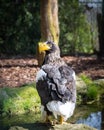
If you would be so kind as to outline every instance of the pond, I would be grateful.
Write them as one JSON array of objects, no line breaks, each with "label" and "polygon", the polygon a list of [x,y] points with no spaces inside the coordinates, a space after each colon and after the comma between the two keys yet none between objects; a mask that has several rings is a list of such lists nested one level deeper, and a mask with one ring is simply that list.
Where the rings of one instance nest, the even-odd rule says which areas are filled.
[{"label": "pond", "polygon": [[[76,123],[79,124],[80,123],[85,124],[92,127],[96,128],[98,130],[104,130],[104,124],[101,122],[104,122],[104,107],[100,104],[96,105],[89,105],[85,106],[87,105],[80,106],[83,108],[79,108],[78,106],[78,112],[80,113],[77,118],[75,117]],[[76,115],[77,111],[76,109],[74,117],[75,115]]]},{"label": "pond", "polygon": [[91,113],[88,117],[84,119],[85,118],[81,118],[75,123],[80,123],[88,125],[92,127],[97,128],[97,130],[101,130],[102,126],[102,114],[99,110],[98,112]]},{"label": "pond", "polygon": [[[73,123],[78,123],[76,124],[80,123],[85,124],[98,129],[99,130],[104,130],[104,105],[100,104],[92,104],[94,105],[88,104],[90,105],[78,105],[75,110],[74,114],[68,121],[68,122]],[[10,127],[15,125],[22,126],[29,129],[29,130],[33,130],[31,128],[31,126],[34,124],[40,121],[40,113],[38,114],[31,113],[29,114],[18,116],[14,116],[10,117],[0,118],[0,130],[8,130]]]}]

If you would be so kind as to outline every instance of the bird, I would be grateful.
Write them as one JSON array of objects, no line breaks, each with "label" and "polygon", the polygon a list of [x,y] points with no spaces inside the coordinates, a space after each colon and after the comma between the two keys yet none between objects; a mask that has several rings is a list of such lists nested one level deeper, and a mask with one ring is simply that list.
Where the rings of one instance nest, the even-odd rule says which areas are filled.
[{"label": "bird", "polygon": [[65,63],[65,61],[61,58],[60,54],[60,50],[58,45],[52,41],[48,41],[44,42],[39,42],[39,51],[40,53],[44,51],[45,51],[45,57],[40,69],[37,73],[36,78],[36,88],[38,93],[40,97],[41,103],[41,110],[42,120],[47,123],[48,122],[52,123],[52,117],[51,119],[52,115],[56,121],[57,119],[58,124],[63,124],[73,115],[76,104],[76,82],[75,73],[73,69]]}]

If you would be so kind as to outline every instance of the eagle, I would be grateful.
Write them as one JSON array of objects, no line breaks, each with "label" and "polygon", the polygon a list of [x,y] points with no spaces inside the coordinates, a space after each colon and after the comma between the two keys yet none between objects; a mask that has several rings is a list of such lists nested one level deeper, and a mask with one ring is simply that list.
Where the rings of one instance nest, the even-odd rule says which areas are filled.
[{"label": "eagle", "polygon": [[40,42],[39,45],[39,51],[40,53],[44,51],[46,52],[45,57],[42,65],[40,69],[37,73],[36,78],[36,88],[40,97],[41,101],[41,106],[42,120],[45,120],[43,121],[52,123],[51,122],[50,116],[53,115],[54,118],[55,116],[55,120],[57,120],[59,124],[62,124],[67,121],[68,118],[72,116],[75,108],[76,100],[76,92],[75,77],[75,73],[73,69],[67,65],[64,61],[60,56],[60,51],[59,46],[52,41],[47,41],[45,42]]}]

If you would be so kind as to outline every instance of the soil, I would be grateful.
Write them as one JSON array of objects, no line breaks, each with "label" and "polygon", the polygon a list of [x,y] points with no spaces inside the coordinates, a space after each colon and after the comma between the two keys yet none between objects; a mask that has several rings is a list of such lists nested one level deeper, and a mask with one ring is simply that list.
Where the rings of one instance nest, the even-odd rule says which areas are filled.
[{"label": "soil", "polygon": [[[35,79],[37,71],[39,70],[38,63],[35,57],[31,56],[26,57],[16,56],[14,57],[10,57],[0,58],[0,87],[17,87],[22,86],[22,85],[31,83],[35,82]],[[77,57],[69,56],[65,56],[63,57],[62,57],[65,62],[74,69],[77,75],[82,74],[84,74],[89,77],[93,80],[100,79],[104,78],[104,60],[99,60],[95,58],[97,57],[83,57],[85,56]]]}]

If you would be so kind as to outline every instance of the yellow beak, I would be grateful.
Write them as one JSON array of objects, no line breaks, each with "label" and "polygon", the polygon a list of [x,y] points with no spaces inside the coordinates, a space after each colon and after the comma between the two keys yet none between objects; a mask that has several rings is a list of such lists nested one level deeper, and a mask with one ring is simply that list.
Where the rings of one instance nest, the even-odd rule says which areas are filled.
[{"label": "yellow beak", "polygon": [[40,53],[44,51],[49,50],[51,48],[44,42],[39,42],[38,46],[39,44],[39,53]]}]

